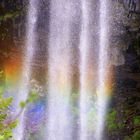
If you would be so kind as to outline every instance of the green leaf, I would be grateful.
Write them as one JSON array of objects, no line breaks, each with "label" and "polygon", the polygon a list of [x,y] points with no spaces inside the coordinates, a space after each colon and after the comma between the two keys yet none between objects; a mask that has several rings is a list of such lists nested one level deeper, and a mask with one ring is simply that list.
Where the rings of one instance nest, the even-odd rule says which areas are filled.
[{"label": "green leaf", "polygon": [[0,109],[3,109],[8,107],[12,102],[13,98],[12,97],[8,97],[6,98],[0,97]]},{"label": "green leaf", "polygon": [[9,125],[10,128],[12,129],[16,127],[18,122],[18,120],[14,120],[16,121],[12,121]]},{"label": "green leaf", "polygon": [[27,101],[31,103],[38,99],[38,97],[39,97],[37,92],[35,91],[31,91],[28,97],[28,100]]},{"label": "green leaf", "polygon": [[26,104],[26,102],[25,101],[21,101],[19,105],[20,105],[21,108],[24,108]]},{"label": "green leaf", "polygon": [[5,114],[0,114],[0,121],[1,121],[5,120],[7,115]]},{"label": "green leaf", "polygon": [[12,136],[12,129],[9,128],[4,130],[4,135],[5,139],[11,138]]},{"label": "green leaf", "polygon": [[5,140],[4,136],[2,135],[0,135],[0,140]]},{"label": "green leaf", "polygon": [[1,94],[0,99],[0,140],[8,140],[12,138],[13,131],[13,127],[14,129],[17,125],[17,120],[14,120],[5,124],[5,119],[6,121],[7,117],[8,106],[10,106],[12,102],[13,98],[11,97],[3,97]]}]

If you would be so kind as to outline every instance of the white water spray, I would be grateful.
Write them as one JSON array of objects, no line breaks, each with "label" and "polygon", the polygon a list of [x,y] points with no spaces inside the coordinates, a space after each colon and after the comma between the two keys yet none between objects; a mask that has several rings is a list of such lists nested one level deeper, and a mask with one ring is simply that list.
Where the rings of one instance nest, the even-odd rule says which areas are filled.
[{"label": "white water spray", "polygon": [[106,85],[106,75],[107,69],[109,62],[108,64],[109,58],[108,58],[109,40],[109,26],[108,17],[109,19],[108,11],[109,1],[107,0],[100,0],[100,31],[99,44],[100,50],[99,48],[99,53],[98,70],[98,79],[97,96],[97,121],[96,126],[95,139],[97,140],[101,140],[103,136],[104,124],[105,120],[105,116],[107,108],[108,102],[108,98],[105,87]]},{"label": "white water spray", "polygon": [[[89,71],[88,66],[89,61],[88,57],[89,53],[88,53],[91,46],[90,41],[90,35],[91,30],[90,21],[90,11],[91,13],[90,6],[90,0],[83,0],[81,1],[82,9],[82,23],[80,41],[80,46],[79,44],[80,50],[80,68],[79,66],[80,72],[80,127],[79,136],[80,140],[91,140],[89,139],[101,140],[103,135],[105,117],[106,109],[107,109],[108,99],[107,94],[105,88],[106,84],[106,80],[105,78],[107,70],[108,64],[108,48],[109,42],[108,31],[109,27],[108,16],[108,3],[110,3],[106,0],[100,0],[100,4],[99,21],[100,24],[99,29],[99,59],[97,63],[98,63],[98,75],[96,75],[99,82],[98,83],[96,89],[97,87],[97,95],[96,100],[95,102],[91,100],[91,96],[95,97],[94,92],[96,91],[92,91],[88,90],[87,85],[87,76]],[[93,109],[96,109],[96,119],[94,117],[93,121],[89,122],[89,111]],[[90,133],[89,123],[93,123],[92,125],[94,126],[92,131]],[[90,86],[92,86],[96,85],[96,83],[92,83],[95,84]],[[91,54],[95,56],[97,55],[95,54]],[[94,119],[97,120],[95,122]],[[97,38],[95,39],[98,39],[98,35]],[[90,134],[93,133],[95,134]]]},{"label": "white water spray", "polygon": [[[47,80],[48,86],[47,104],[46,115],[46,129],[45,140],[73,140],[72,134],[73,128],[71,109],[70,103],[72,83],[71,74],[72,69],[71,64],[72,58],[71,54],[72,42],[71,32],[73,28],[72,24],[74,20],[74,15],[73,4],[75,4],[71,1],[63,0],[51,0],[50,9],[50,21],[48,53],[48,76]],[[89,53],[93,44],[90,44],[92,39],[91,35],[93,34],[92,32],[97,30],[91,30],[91,25],[90,21],[91,15],[91,2],[92,4],[96,1],[88,0],[81,0],[81,26],[79,50],[80,50],[80,63],[79,67],[80,75],[80,95],[79,102],[80,114],[79,131],[78,140],[101,140],[103,135],[105,115],[107,107],[108,99],[106,95],[105,84],[105,78],[108,62],[108,46],[109,42],[108,31],[108,0],[100,0],[100,10],[99,17],[100,21],[99,38],[99,49],[98,73],[97,77],[98,81],[96,107],[95,102],[93,106],[92,96],[93,97],[95,93],[92,87],[97,85],[92,81],[94,77],[90,77],[89,70],[93,74],[92,64],[89,60],[92,53]],[[33,56],[35,52],[36,38],[36,29],[38,9],[39,0],[30,0],[27,21],[27,25],[26,29],[27,31],[25,48],[24,52],[26,57],[23,60],[23,65],[22,76],[20,86],[20,90],[19,94],[17,98],[18,102],[17,104],[22,101],[26,101],[28,95],[32,69],[31,65],[33,60]],[[15,140],[23,140],[25,136],[24,137],[25,117],[25,110],[20,118],[20,122],[17,127],[15,131]],[[97,108],[97,118],[96,123],[91,124],[94,126],[95,130],[89,131],[89,114],[92,108]],[[93,29],[96,27],[93,25]],[[94,135],[92,132],[94,131]]]},{"label": "white water spray", "polygon": [[72,139],[71,128],[71,123],[70,106],[69,102],[71,90],[71,78],[70,73],[71,69],[70,64],[70,57],[71,59],[70,52],[71,45],[70,42],[70,31],[71,27],[70,24],[72,20],[71,10],[71,3],[70,1],[62,0],[52,0],[51,4],[50,21],[50,29],[49,50],[49,58],[48,79],[48,94],[47,98],[48,102],[48,110],[46,115],[47,119],[47,130],[46,139],[49,140],[70,140]]},{"label": "white water spray", "polygon": [[80,73],[80,106],[80,124],[79,139],[82,140],[87,140],[88,136],[88,115],[87,117],[88,110],[90,106],[90,100],[88,96],[90,96],[90,93],[87,93],[87,89],[85,81],[86,81],[88,72],[87,70],[88,64],[88,59],[89,41],[89,9],[89,5],[88,0],[82,0],[81,2],[82,18],[80,40],[80,46],[79,44],[80,52],[80,67],[79,65]]},{"label": "white water spray", "polygon": [[[29,87],[30,83],[29,83],[31,76],[31,72],[32,68],[31,66],[33,58],[35,47],[35,43],[36,33],[35,33],[37,18],[37,12],[38,0],[30,0],[29,3],[27,19],[26,33],[26,40],[24,52],[23,63],[22,73],[21,80],[19,88],[19,92],[17,96],[17,101],[16,105],[17,111],[18,112],[20,111],[19,104],[22,101],[26,101],[28,96],[29,91]],[[14,138],[17,140],[22,140],[24,139],[24,135],[25,119],[24,121],[25,113],[25,109],[20,116],[18,125],[17,126],[14,132]]]}]

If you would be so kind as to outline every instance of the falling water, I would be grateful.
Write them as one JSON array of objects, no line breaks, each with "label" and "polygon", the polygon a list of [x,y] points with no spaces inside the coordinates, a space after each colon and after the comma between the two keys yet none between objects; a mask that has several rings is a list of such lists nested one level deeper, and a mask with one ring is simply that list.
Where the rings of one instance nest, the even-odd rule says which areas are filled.
[{"label": "falling water", "polygon": [[105,0],[100,0],[100,25],[99,48],[99,53],[98,70],[98,79],[97,96],[97,118],[96,129],[95,136],[96,140],[101,140],[103,136],[104,124],[105,119],[105,115],[107,108],[108,102],[108,98],[107,93],[108,95],[106,88],[106,83],[107,77],[106,72],[107,74],[107,69],[109,62],[108,64],[109,58],[108,58],[109,40],[109,36],[108,32],[109,28],[109,24],[108,20],[109,16],[108,13],[108,9],[109,1]]},{"label": "falling water", "polygon": [[[48,66],[46,82],[47,89],[46,98],[46,105],[45,120],[46,124],[44,124],[45,130],[45,140],[70,140],[77,139],[77,135],[74,137],[78,130],[78,140],[101,140],[103,135],[105,117],[108,101],[106,86],[106,80],[108,65],[108,46],[109,42],[108,27],[109,29],[108,15],[109,1],[105,0],[95,1],[97,0],[51,0],[49,4],[49,17],[47,20],[43,20],[45,24],[49,23],[49,32],[42,35],[49,36],[48,45],[44,44],[38,43],[39,33],[37,35],[37,25],[43,25],[39,23],[38,15],[42,16],[42,14],[38,9],[39,0],[30,0],[28,11],[26,33],[27,31],[26,42],[24,51],[25,55],[23,59],[23,70],[20,86],[20,91],[17,99],[18,103],[27,99],[30,88],[30,82],[32,71],[31,65],[33,61],[34,55],[39,53],[38,50],[44,45],[46,50],[48,51],[47,62]],[[72,73],[73,69],[72,62],[76,59],[71,57],[74,55],[72,54],[75,46],[77,47],[78,53],[76,51],[76,56],[80,58],[77,64],[79,69],[79,78],[75,77],[79,80],[79,89],[75,86],[79,96],[75,102],[80,104],[74,106],[78,111],[77,116],[74,118],[71,109],[71,97],[73,84]],[[24,133],[25,125],[25,110],[21,115],[19,123],[15,131],[15,140],[22,140],[26,137]],[[97,2],[100,6],[100,11],[95,11],[99,8],[92,8]],[[80,10],[80,16],[77,16],[77,10],[75,7],[75,3]],[[100,17],[93,17],[94,13],[98,14]],[[99,20],[100,26],[96,26],[97,22],[96,20]],[[35,49],[37,43],[41,45],[38,44],[39,49]],[[79,128],[75,133],[73,128]],[[71,37],[75,33],[76,37]],[[89,116],[94,113],[96,115]],[[77,121],[77,124],[72,123]],[[92,26],[93,22],[96,24]],[[94,64],[95,61],[98,65]],[[79,28],[76,28],[78,24]],[[90,60],[94,58],[96,60]],[[89,125],[92,125],[91,129]]]},{"label": "falling water", "polygon": [[49,61],[48,76],[49,74],[48,81],[48,97],[47,95],[48,102],[47,121],[47,134],[46,139],[51,140],[70,140],[72,139],[71,130],[71,121],[70,106],[69,102],[70,98],[71,86],[71,80],[70,71],[71,73],[70,60],[71,56],[70,55],[70,50],[71,46],[70,39],[70,33],[72,17],[72,6],[71,8],[72,3],[70,1],[62,0],[53,0],[51,1],[50,22],[50,30],[49,51]]},{"label": "falling water", "polygon": [[88,110],[90,106],[90,97],[89,99],[90,92],[89,94],[87,88],[86,84],[88,84],[85,82],[87,78],[88,73],[87,69],[88,65],[88,58],[89,40],[89,7],[89,1],[87,0],[83,0],[82,2],[81,0],[82,18],[81,32],[80,41],[80,46],[79,44],[81,57],[80,66],[80,127],[79,136],[80,140],[86,140],[88,137]]},{"label": "falling water", "polygon": [[[23,66],[21,79],[19,91],[17,98],[17,108],[18,108],[17,112],[18,112],[22,109],[19,108],[19,103],[22,101],[26,101],[27,97],[28,97],[29,89],[29,83],[31,76],[31,66],[34,53],[35,41],[36,35],[35,31],[36,27],[37,15],[37,10],[38,0],[30,0],[28,10],[27,20],[26,31],[26,41],[24,49],[24,51]],[[20,115],[18,126],[16,127],[15,134],[15,139],[18,140],[22,140],[24,137],[24,126],[25,122],[24,119],[25,109],[22,113],[21,117]]]},{"label": "falling water", "polygon": [[[107,0],[100,0],[100,4],[99,21],[100,26],[99,27],[99,45],[96,46],[97,47],[99,46],[99,60],[97,60],[98,65],[98,69],[97,73],[99,73],[96,75],[98,82],[99,80],[97,87],[95,82],[94,84],[90,86],[96,86],[96,88],[97,92],[90,90],[89,89],[89,85],[86,84],[91,84],[87,80],[89,73],[88,60],[89,62],[88,56],[89,58],[89,50],[91,46],[90,42],[91,30],[92,27],[90,23],[90,16],[91,12],[90,7],[91,1],[89,0],[83,0],[81,1],[82,9],[82,19],[80,43],[80,95],[80,127],[79,136],[80,140],[88,140],[92,139],[101,140],[102,138],[104,126],[105,114],[107,106],[107,92],[105,88],[106,84],[106,80],[105,78],[107,70],[108,60],[107,54],[108,52],[108,23],[108,14],[107,10],[108,8],[108,4]],[[89,119],[89,115],[91,111],[91,110],[95,110],[96,114],[92,121],[90,122]],[[93,126],[93,130],[90,130],[89,125],[91,122]],[[98,40],[98,35],[97,37],[92,39]],[[92,53],[92,55],[96,56],[96,54]],[[93,81],[95,77],[91,77]],[[93,27],[94,29],[94,33],[95,31],[95,27]],[[92,70],[93,72],[93,68],[91,66]],[[96,11],[91,11],[94,12]]]}]

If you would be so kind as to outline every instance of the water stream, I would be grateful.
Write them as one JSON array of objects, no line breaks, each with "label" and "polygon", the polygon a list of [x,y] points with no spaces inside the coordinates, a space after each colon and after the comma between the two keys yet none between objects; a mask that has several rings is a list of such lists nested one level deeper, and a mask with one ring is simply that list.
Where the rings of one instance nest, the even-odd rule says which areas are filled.
[{"label": "water stream", "polygon": [[[37,7],[38,3],[37,0],[30,0],[29,5],[27,18],[26,33],[26,39],[24,52],[23,63],[21,79],[19,86],[19,92],[16,98],[16,107],[18,114],[20,111],[20,105],[19,107],[20,102],[25,101],[27,100],[29,91],[30,84],[29,82],[31,78],[31,73],[32,69],[31,65],[33,60],[34,50],[35,52],[36,36],[36,31],[35,33],[37,18],[37,12],[38,14]],[[14,136],[16,140],[22,140],[24,137],[25,120],[25,108],[24,110],[20,116],[19,118],[19,122],[15,130],[15,136]]]},{"label": "water stream", "polygon": [[[36,0],[29,0],[26,28],[26,37],[24,51],[22,75],[16,104],[18,105],[21,101],[27,100],[30,89],[30,81],[33,79],[32,74],[37,68],[36,72],[43,67],[45,67],[46,75],[46,81],[42,84],[47,87],[43,94],[43,103],[45,99],[46,110],[42,109],[41,105],[42,99],[36,104],[35,102],[32,110],[37,110],[33,108],[41,108],[41,110],[44,120],[38,119],[43,122],[42,128],[36,128],[41,130],[39,131],[31,132],[26,131],[28,124],[25,119],[28,115],[28,111],[24,111],[20,117],[20,122],[14,132],[16,140],[25,140],[29,139],[40,140],[36,136],[41,134],[37,134],[42,130],[42,140],[101,140],[103,139],[105,123],[105,116],[107,109],[109,100],[108,95],[108,83],[109,59],[108,55],[109,47],[109,6],[109,1],[105,0],[95,1],[97,0],[50,0],[46,8],[47,12],[46,12],[44,8],[42,13],[38,10],[41,4]],[[42,57],[40,53],[44,47],[44,53],[47,57]],[[43,33],[43,43],[38,43],[42,35]],[[42,65],[36,64],[33,68],[32,64],[37,61]],[[46,13],[48,15],[47,21],[43,19]],[[44,78],[41,72],[40,74],[40,80]],[[43,7],[48,0],[43,0]],[[47,24],[48,29],[47,31],[44,25]],[[27,139],[27,136],[30,132],[30,136]],[[35,136],[33,139],[32,136],[35,132]],[[32,122],[34,120],[28,119]]]},{"label": "water stream", "polygon": [[46,139],[55,140],[55,139],[66,140],[64,139],[71,140],[72,133],[71,132],[71,122],[70,105],[71,83],[71,69],[70,64],[71,56],[70,52],[71,46],[70,34],[71,32],[72,12],[71,1],[59,0],[53,0],[50,5],[50,10],[51,8],[50,15],[50,27],[49,48],[49,59],[48,66],[49,64],[48,71],[48,94],[47,98],[48,104],[48,111],[46,115],[48,117],[46,122],[47,126],[47,132]]}]

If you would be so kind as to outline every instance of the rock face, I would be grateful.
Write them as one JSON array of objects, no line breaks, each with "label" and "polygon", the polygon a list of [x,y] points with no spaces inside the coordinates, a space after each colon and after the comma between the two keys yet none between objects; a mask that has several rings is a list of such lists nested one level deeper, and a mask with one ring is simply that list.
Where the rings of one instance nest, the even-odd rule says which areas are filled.
[{"label": "rock face", "polygon": [[125,62],[123,54],[121,50],[121,48],[117,47],[112,47],[110,52],[110,56],[111,64],[115,66],[119,66],[124,64]]},{"label": "rock face", "polygon": [[[140,131],[140,126],[134,124],[134,119],[138,116],[140,116],[140,110],[139,106],[140,98],[140,69],[139,56],[136,52],[131,45],[130,45],[127,50],[126,50],[121,54],[123,57],[123,64],[121,65],[114,65],[115,81],[115,87],[114,92],[110,106],[112,109],[113,107],[115,111],[116,109],[117,114],[116,119],[118,124],[119,123],[123,125],[123,127],[122,128],[118,128],[115,130],[111,132],[107,133],[107,140],[124,140],[126,136],[129,136],[131,139],[133,136],[135,131]],[[117,49],[118,57],[120,57],[119,54],[120,53]],[[118,58],[117,62],[119,60]]]}]

